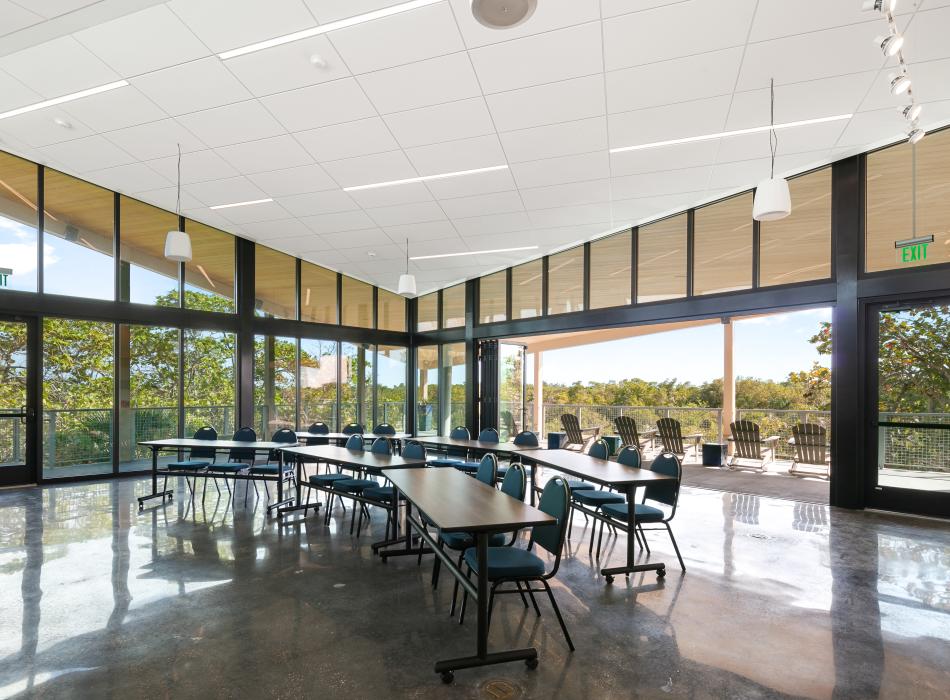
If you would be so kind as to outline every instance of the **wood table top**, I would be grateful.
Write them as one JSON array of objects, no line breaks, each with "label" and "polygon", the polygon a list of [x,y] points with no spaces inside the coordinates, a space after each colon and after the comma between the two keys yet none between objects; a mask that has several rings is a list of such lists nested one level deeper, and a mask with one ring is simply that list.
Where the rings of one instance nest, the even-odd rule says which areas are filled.
[{"label": "wood table top", "polygon": [[189,449],[194,448],[210,448],[218,450],[231,449],[241,449],[268,450],[290,447],[292,443],[281,442],[261,441],[205,440],[190,438],[174,438],[138,442],[143,446]]},{"label": "wood table top", "polygon": [[526,456],[526,461],[548,467],[595,483],[609,486],[644,485],[652,482],[675,479],[671,476],[657,473],[647,469],[630,467],[613,461],[599,459],[568,450],[558,450],[538,449]]},{"label": "wood table top", "polygon": [[424,445],[463,449],[509,453],[514,452],[520,452],[539,449],[539,447],[531,446],[516,445],[512,442],[487,442],[471,439],[459,439],[442,436],[419,436],[403,439],[416,441]]},{"label": "wood table top", "polygon": [[[315,433],[311,433],[307,431],[295,431],[297,438],[301,440],[322,438],[327,439],[347,439],[354,434],[349,433],[333,432],[321,434]],[[371,433],[354,433],[368,439],[374,439],[378,437],[387,437],[391,439],[410,438],[410,433],[401,432],[394,435],[382,435]]]},{"label": "wood table top", "polygon": [[403,469],[413,467],[425,467],[426,461],[421,459],[409,459],[396,455],[377,454],[367,450],[351,450],[344,447],[327,445],[317,446],[286,446],[281,450],[288,455],[304,456],[314,459],[340,465],[361,468],[388,469]]}]

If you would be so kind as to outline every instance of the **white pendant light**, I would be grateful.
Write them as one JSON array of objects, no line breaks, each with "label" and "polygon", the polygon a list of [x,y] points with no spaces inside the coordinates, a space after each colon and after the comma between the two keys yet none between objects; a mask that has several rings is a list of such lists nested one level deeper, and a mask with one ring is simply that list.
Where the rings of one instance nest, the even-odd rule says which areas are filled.
[{"label": "white pendant light", "polygon": [[[166,259],[176,262],[189,262],[192,258],[192,249],[190,237],[186,232],[178,230],[174,230],[167,233],[165,244],[164,255]],[[181,164],[181,153],[180,144],[178,144],[178,173],[176,206],[177,222],[181,220],[180,211]]]},{"label": "white pendant light", "polygon": [[407,238],[406,245],[406,272],[400,276],[398,284],[397,293],[404,296],[410,297],[414,297],[417,293],[416,281],[414,275],[409,273],[409,242]]},{"label": "white pendant light", "polygon": [[[776,178],[774,174],[777,145],[777,136],[773,128],[770,132],[771,166],[770,177],[760,182],[756,188],[753,205],[753,218],[757,221],[770,221],[777,220],[787,217],[791,212],[791,201],[788,183],[784,178]],[[774,128],[774,78],[770,82],[770,123]]]}]

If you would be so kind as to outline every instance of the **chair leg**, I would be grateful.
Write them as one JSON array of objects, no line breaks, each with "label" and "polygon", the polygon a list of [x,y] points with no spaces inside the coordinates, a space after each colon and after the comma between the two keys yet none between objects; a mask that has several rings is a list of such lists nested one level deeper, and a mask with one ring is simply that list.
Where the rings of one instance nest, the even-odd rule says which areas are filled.
[{"label": "chair leg", "polygon": [[557,618],[569,648],[573,652],[575,648],[567,629],[551,589],[547,581],[543,579],[541,579],[548,595]]},{"label": "chair leg", "polygon": [[350,535],[352,535],[354,531],[354,527],[355,523],[356,513],[358,509],[356,506],[356,502],[354,500],[354,506],[352,510],[351,517]]},{"label": "chair leg", "polygon": [[494,603],[495,599],[495,592],[498,584],[495,583],[491,586],[489,595],[487,620],[485,633],[487,638],[490,627],[493,610]]},{"label": "chair leg", "polygon": [[[604,523],[605,522],[601,521],[599,530],[597,548],[597,559],[599,560],[601,552],[602,541],[604,529]],[[593,537],[593,531],[592,533],[592,539]]]},{"label": "chair leg", "polygon": [[572,532],[573,519],[574,515],[574,508],[571,506],[569,514],[569,519],[567,535],[567,540],[570,540]]},{"label": "chair leg", "polygon": [[356,533],[356,537],[359,538],[361,531],[363,520],[364,515],[363,510],[364,510],[361,506],[360,510],[357,528]]},{"label": "chair leg", "polygon": [[541,616],[540,610],[535,597],[533,590],[530,585],[530,582],[525,581],[525,588],[531,600],[532,606],[534,607],[537,617]]},{"label": "chair leg", "polygon": [[685,573],[686,569],[679,549],[674,536],[668,522],[663,522],[666,527],[681,567],[682,571]]},{"label": "chair leg", "polygon": [[642,526],[638,526],[639,531],[642,538],[644,548],[645,548],[648,555],[651,554],[651,551],[646,538],[645,531],[643,531]]},{"label": "chair leg", "polygon": [[[591,556],[593,551],[594,535],[597,528],[597,521],[595,521],[594,527],[591,528],[588,552]],[[603,526],[601,520],[601,532]]]},{"label": "chair leg", "polygon": [[[454,582],[453,593],[449,616],[452,617],[455,613],[457,597],[460,585],[458,579],[455,577]],[[464,554],[464,551],[460,553],[459,558],[457,563],[457,567],[461,568],[462,563]]]},{"label": "chair leg", "polygon": [[518,590],[521,599],[526,610],[528,607],[528,603],[523,590],[521,586],[521,582],[516,580],[516,586]]}]

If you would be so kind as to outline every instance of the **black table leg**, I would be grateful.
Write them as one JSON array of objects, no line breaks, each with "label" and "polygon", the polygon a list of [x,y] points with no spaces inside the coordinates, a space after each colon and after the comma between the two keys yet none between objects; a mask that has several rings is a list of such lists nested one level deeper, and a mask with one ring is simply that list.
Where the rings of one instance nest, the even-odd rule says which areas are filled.
[{"label": "black table leg", "polygon": [[[384,562],[390,557],[405,556],[416,556],[422,554],[431,553],[433,552],[422,544],[418,547],[413,547],[412,529],[409,524],[409,520],[411,516],[411,503],[408,499],[404,499],[406,511],[405,512],[405,521],[404,535],[388,541],[379,542],[372,545]],[[377,551],[383,547],[399,544],[403,542],[405,548],[381,551]],[[398,509],[398,493],[397,491],[396,506]]]},{"label": "black table leg", "polygon": [[628,506],[627,521],[626,566],[607,568],[601,569],[601,574],[605,576],[607,583],[612,583],[615,575],[624,574],[628,576],[631,573],[647,571],[656,571],[659,578],[663,578],[665,574],[665,564],[661,562],[655,563],[635,564],[636,517],[635,513],[636,495],[636,484],[629,484],[627,488],[627,502]]},{"label": "black table leg", "polygon": [[151,499],[161,497],[164,504],[166,495],[170,501],[173,496],[173,490],[169,489],[158,493],[157,485],[158,469],[158,446],[151,446],[152,456],[152,471],[151,475],[152,485],[152,493],[138,498],[139,508],[141,511],[144,507],[144,502]]},{"label": "black table leg", "polygon": [[[267,506],[267,511],[268,515],[272,510],[276,510],[279,519],[283,509],[290,504],[294,503],[292,498],[285,499],[283,496],[284,470],[283,450],[277,450],[278,467],[277,486],[277,499],[275,503]],[[297,496],[299,505],[299,482],[298,480]]]}]

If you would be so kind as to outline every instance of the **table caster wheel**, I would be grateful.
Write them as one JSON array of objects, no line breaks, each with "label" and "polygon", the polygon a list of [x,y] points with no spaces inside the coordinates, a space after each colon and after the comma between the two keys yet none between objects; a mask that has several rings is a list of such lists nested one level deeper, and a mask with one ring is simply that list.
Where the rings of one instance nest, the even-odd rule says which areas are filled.
[{"label": "table caster wheel", "polygon": [[525,665],[526,663],[527,668],[533,670],[537,668],[539,664],[539,661],[537,657],[533,657],[535,658],[530,658],[525,660]]},{"label": "table caster wheel", "polygon": [[441,673],[441,679],[444,684],[451,684],[454,680],[454,673],[451,671],[445,671]]},{"label": "table caster wheel", "polygon": [[613,575],[606,575],[605,577],[606,583],[611,584],[615,581]]},{"label": "table caster wheel", "polygon": [[657,570],[657,577],[661,579],[665,577],[666,573],[665,568]]}]

